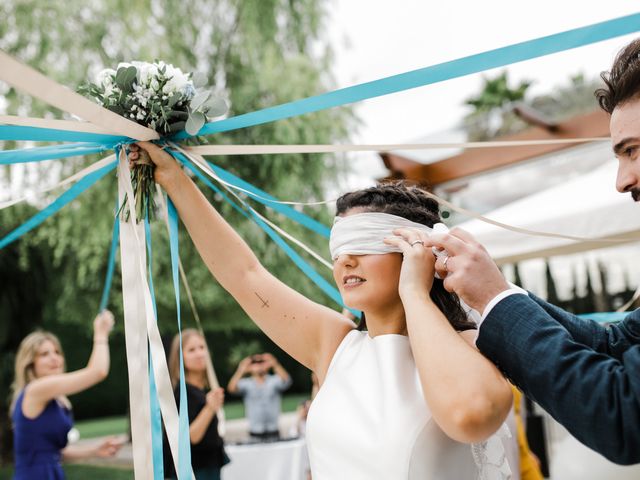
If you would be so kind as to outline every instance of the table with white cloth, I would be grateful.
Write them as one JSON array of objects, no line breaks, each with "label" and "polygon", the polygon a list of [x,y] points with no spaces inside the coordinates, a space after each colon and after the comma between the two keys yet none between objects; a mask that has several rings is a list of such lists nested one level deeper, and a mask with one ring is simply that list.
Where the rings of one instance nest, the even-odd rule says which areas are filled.
[{"label": "table with white cloth", "polygon": [[232,462],[222,469],[222,480],[307,480],[308,460],[305,439],[300,439],[284,441],[241,445],[227,445],[225,449]]}]

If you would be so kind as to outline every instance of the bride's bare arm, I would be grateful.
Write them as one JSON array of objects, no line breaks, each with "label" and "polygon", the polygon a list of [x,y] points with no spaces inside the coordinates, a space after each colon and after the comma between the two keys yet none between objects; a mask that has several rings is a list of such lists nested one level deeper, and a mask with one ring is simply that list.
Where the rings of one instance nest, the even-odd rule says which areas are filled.
[{"label": "bride's bare arm", "polygon": [[155,179],[168,193],[175,205],[183,222],[207,267],[222,286],[232,295],[250,317],[269,337],[294,358],[323,377],[335,350],[348,331],[354,328],[354,324],[341,314],[308,299],[283,283],[272,275],[264,268],[246,243],[212,206],[188,176],[184,174],[172,157],[154,144],[141,142],[141,147],[148,151],[156,167]]}]

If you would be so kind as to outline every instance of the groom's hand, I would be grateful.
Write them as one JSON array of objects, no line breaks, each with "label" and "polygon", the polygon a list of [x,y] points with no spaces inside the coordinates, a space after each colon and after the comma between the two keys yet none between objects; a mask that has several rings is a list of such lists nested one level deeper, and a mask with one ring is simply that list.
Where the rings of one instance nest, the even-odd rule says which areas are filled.
[{"label": "groom's hand", "polygon": [[436,270],[444,282],[445,289],[456,294],[466,303],[482,315],[488,303],[498,294],[510,288],[504,277],[483,246],[475,240],[473,236],[464,230],[456,228],[445,234],[431,234],[425,242],[425,246],[433,246],[447,251],[449,259],[441,255],[435,263]]}]

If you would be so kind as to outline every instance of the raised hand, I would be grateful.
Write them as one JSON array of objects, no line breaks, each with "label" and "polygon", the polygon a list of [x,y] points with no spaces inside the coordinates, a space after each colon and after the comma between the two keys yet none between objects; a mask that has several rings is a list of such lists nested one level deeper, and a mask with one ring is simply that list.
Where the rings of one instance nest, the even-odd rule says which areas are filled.
[{"label": "raised hand", "polygon": [[435,257],[430,249],[425,248],[425,243],[427,238],[426,234],[417,230],[408,228],[394,229],[394,237],[388,237],[384,239],[385,243],[399,247],[402,250],[403,258],[399,282],[399,291],[401,298],[411,295],[425,295],[429,299],[429,293],[433,284],[435,269]]},{"label": "raised hand", "polygon": [[114,325],[114,316],[109,310],[105,310],[99,313],[94,320],[93,326],[94,330],[94,338],[102,340],[103,339],[107,339]]},{"label": "raised hand", "polygon": [[425,245],[429,247],[434,246],[447,251],[449,255],[438,259],[435,266],[438,272],[444,279],[444,286],[449,292],[454,292],[471,307],[482,314],[487,304],[500,293],[509,289],[509,285],[496,265],[484,247],[469,233],[461,229],[456,228],[451,230],[448,234],[432,234],[425,239]]},{"label": "raised hand", "polygon": [[109,437],[103,441],[103,442],[96,446],[94,454],[99,457],[104,458],[111,457],[115,456],[122,446],[126,440],[116,437]]},{"label": "raised hand", "polygon": [[212,390],[206,394],[206,403],[209,408],[216,412],[221,408],[224,403],[224,389],[220,387],[219,388]]},{"label": "raised hand", "polygon": [[148,153],[152,163],[155,165],[154,176],[154,180],[165,189],[178,176],[183,174],[182,170],[174,158],[162,148],[155,144],[150,142],[140,142],[136,144],[129,145],[130,150],[129,157],[130,161],[135,162],[141,159],[140,148]]}]

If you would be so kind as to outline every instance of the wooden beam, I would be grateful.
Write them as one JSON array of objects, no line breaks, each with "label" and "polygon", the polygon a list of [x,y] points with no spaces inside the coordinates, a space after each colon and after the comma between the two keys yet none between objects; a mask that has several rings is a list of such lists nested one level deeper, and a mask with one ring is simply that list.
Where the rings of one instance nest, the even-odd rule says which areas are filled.
[{"label": "wooden beam", "polygon": [[[384,163],[390,171],[390,177],[395,178],[401,177],[421,182],[433,186],[461,178],[486,172],[511,165],[544,155],[575,147],[575,144],[557,144],[553,145],[539,145],[512,147],[502,147],[478,149],[470,149],[452,157],[429,164],[422,164],[403,156],[392,153],[386,153],[382,155]],[[597,110],[586,114],[574,117],[567,121],[559,124],[557,130],[552,132],[539,127],[533,127],[516,134],[499,137],[492,140],[501,141],[528,140],[594,137],[603,137],[609,135],[609,115],[601,110]]]}]

